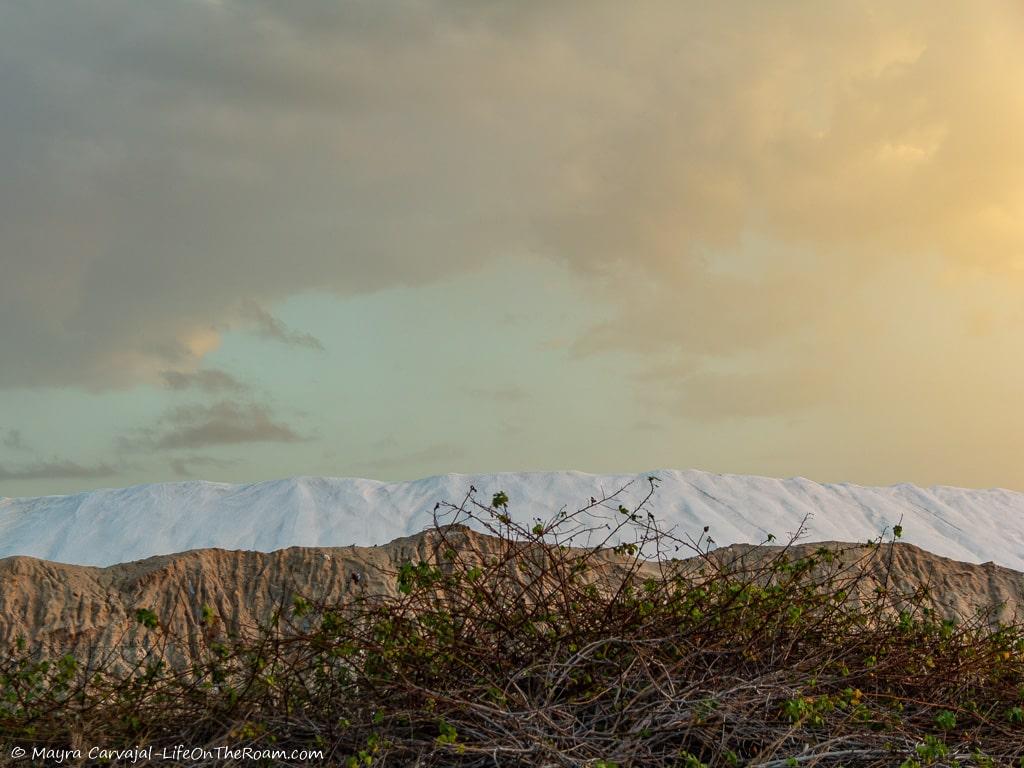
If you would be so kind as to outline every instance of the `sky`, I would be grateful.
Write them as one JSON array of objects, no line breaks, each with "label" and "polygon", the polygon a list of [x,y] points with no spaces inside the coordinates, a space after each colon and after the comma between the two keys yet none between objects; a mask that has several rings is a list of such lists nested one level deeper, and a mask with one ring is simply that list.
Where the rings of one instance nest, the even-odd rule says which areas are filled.
[{"label": "sky", "polygon": [[612,2],[167,0],[9,1],[0,3],[0,496],[39,495],[157,481],[199,478],[239,482],[307,474],[405,480],[437,473],[566,469],[609,473],[673,467],[863,483],[1024,487],[1024,46],[1024,11],[1017,2]]}]

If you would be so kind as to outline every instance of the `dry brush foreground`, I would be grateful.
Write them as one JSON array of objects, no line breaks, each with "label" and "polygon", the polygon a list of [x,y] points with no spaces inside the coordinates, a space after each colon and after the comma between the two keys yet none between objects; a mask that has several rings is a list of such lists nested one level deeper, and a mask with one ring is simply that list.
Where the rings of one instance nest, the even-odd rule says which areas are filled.
[{"label": "dry brush foreground", "polygon": [[[224,571],[189,570],[187,556],[76,572],[96,594],[76,606],[112,605],[110,619],[17,608],[28,597],[4,577],[4,633],[32,627],[41,611],[51,629],[11,643],[0,664],[0,733],[6,756],[14,746],[62,749],[99,743],[111,746],[192,745],[323,750],[325,763],[356,766],[819,766],[1018,765],[1024,755],[1024,628],[1007,620],[1020,594],[1020,576],[987,566],[959,566],[979,591],[987,580],[1006,580],[988,595],[1006,595],[1002,613],[973,609],[986,601],[947,598],[951,575],[938,557],[909,577],[907,562],[924,554],[894,542],[713,549],[705,536],[695,540],[660,528],[643,503],[627,510],[611,495],[546,521],[516,522],[502,493],[482,502],[471,492],[460,504],[441,505],[436,528],[375,559],[351,551],[289,550],[250,561],[237,552],[233,592],[223,593]],[[18,558],[12,569],[27,585],[38,581],[34,568],[50,569],[42,582],[57,596],[74,590],[65,567]],[[168,565],[184,577],[166,601],[143,601]],[[273,558],[308,558],[321,557],[321,568],[267,569]],[[134,601],[112,588],[134,567]],[[491,535],[474,534],[463,525],[471,520]]]}]

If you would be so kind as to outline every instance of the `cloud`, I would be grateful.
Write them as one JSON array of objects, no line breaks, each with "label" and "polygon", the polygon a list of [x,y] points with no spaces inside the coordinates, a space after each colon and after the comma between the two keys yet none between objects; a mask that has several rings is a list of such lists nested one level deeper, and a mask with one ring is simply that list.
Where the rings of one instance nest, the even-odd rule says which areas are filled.
[{"label": "cloud", "polygon": [[[278,420],[267,406],[254,403],[237,403],[229,401],[221,401],[208,405],[193,405],[171,408],[158,426],[141,429],[120,438],[118,442],[121,452],[142,449],[157,451],[201,448],[211,446],[253,443],[294,443],[306,440],[290,426]],[[189,459],[184,457],[182,466],[187,466]]]},{"label": "cloud", "polygon": [[182,477],[194,477],[198,468],[209,468],[219,470],[225,469],[239,464],[239,460],[218,458],[209,456],[192,454],[186,456],[174,457],[170,459],[170,465],[175,474]]},{"label": "cloud", "polygon": [[72,461],[54,459],[49,461],[42,461],[13,468],[0,465],[0,480],[11,481],[18,480],[83,479],[97,479],[111,476],[116,474],[118,470],[109,464],[83,465]]},{"label": "cloud", "polygon": [[[64,386],[99,389],[168,382],[163,372],[196,373],[226,330],[254,328],[265,336],[314,348],[316,338],[281,325],[271,310],[288,297],[316,291],[347,297],[447,279],[525,253],[566,266],[609,319],[575,340],[560,331],[553,344],[578,356],[631,353],[640,368],[680,365],[678,379],[636,381],[641,398],[689,419],[776,418],[831,407],[801,448],[812,452],[825,435],[878,442],[866,425],[914,436],[904,453],[924,456],[929,425],[951,421],[949,441],[981,446],[1024,417],[1008,388],[1024,381],[1019,351],[1024,261],[1024,94],[1012,74],[1024,70],[1024,12],[1011,0],[972,5],[795,2],[784,14],[757,0],[723,4],[688,2],[449,3],[129,3],[112,0],[92,5],[4,4],[0,14],[0,361],[0,387]],[[160,437],[201,426],[169,423]],[[238,310],[251,300],[265,319]]]},{"label": "cloud", "polygon": [[[159,381],[161,371],[194,371],[217,339],[208,329],[246,328],[251,322],[235,310],[246,299],[265,307],[297,293],[318,289],[346,296],[398,285],[417,285],[476,267],[492,241],[510,230],[494,207],[510,207],[486,142],[463,147],[447,133],[474,106],[466,101],[452,112],[414,104],[477,57],[470,49],[451,56],[447,30],[458,31],[425,6],[397,13],[352,7],[315,13],[323,27],[308,25],[309,13],[247,3],[142,6],[112,2],[91,9],[70,7],[59,13],[16,6],[0,8],[0,97],[5,105],[0,144],[0,226],[4,279],[0,287],[0,359],[18,359],[18,366],[0,366],[0,387],[67,386],[106,389]],[[117,41],[96,42],[113,23],[122,32]],[[283,339],[315,347],[310,336],[284,333]],[[429,72],[419,69],[423,55],[436,60]],[[422,40],[422,50],[406,49],[404,40]],[[269,323],[263,329],[273,337],[279,327]],[[39,46],[54,46],[44,57]]]},{"label": "cloud", "polygon": [[321,341],[311,334],[292,330],[277,318],[258,305],[252,302],[246,302],[243,314],[255,323],[256,332],[261,338],[280,342],[290,346],[303,347],[323,352],[324,347]]},{"label": "cloud", "polygon": [[180,391],[194,389],[209,393],[228,392],[238,392],[245,389],[245,385],[232,375],[218,369],[201,369],[190,372],[167,370],[160,373],[166,387],[171,390]]},{"label": "cloud", "polygon": [[[496,4],[306,5],[236,2],[207,4],[129,4],[112,1],[93,6],[6,5],[0,12],[0,97],[5,105],[0,145],[0,248],[5,255],[0,297],[0,360],[0,387],[50,385],[107,388],[160,380],[161,371],[194,372],[224,329],[253,324],[231,308],[250,300],[260,308],[313,289],[345,296],[442,279],[527,250],[567,264],[620,312],[575,345],[583,354],[644,344],[706,359],[763,347],[825,320],[857,323],[874,309],[853,301],[838,309],[829,305],[836,290],[857,291],[888,261],[913,262],[922,277],[975,270],[1021,279],[1024,247],[1024,104],[1011,76],[1023,66],[1021,9],[1011,1],[936,10],[924,1],[896,5],[799,3],[783,15],[755,1],[728,7],[686,2],[531,4],[505,10]],[[316,337],[288,329],[261,308],[255,326],[265,337],[317,349]]]},{"label": "cloud", "polygon": [[7,429],[0,432],[1,437],[0,443],[7,448],[16,451],[26,451],[30,449],[20,429]]}]

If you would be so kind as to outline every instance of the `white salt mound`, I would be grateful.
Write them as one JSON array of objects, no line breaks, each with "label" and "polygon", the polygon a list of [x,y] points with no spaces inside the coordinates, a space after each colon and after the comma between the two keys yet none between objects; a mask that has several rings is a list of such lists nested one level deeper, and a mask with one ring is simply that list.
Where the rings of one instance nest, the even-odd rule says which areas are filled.
[{"label": "white salt mound", "polygon": [[700,537],[705,524],[718,547],[739,542],[760,543],[771,533],[782,542],[809,516],[805,541],[866,541],[903,520],[904,540],[937,554],[967,562],[993,562],[1024,571],[1024,494],[1000,489],[974,490],[940,486],[923,488],[907,484],[883,487],[817,483],[803,478],[781,479],[708,473],[694,470],[659,470],[637,475],[595,475],[572,471],[475,475],[451,474],[407,482],[387,483],[363,479],[303,477],[240,485],[196,481],[152,484],[69,495],[28,498],[0,498],[0,556],[27,555],[66,563],[101,566],[200,548],[246,549],[267,552],[290,546],[320,547],[382,544],[430,526],[436,501],[460,502],[473,484],[478,490],[476,498],[487,503],[496,491],[507,492],[511,517],[523,522],[554,515],[562,506],[574,510],[633,481],[619,499],[629,507],[649,491],[648,475],[661,481],[649,509],[666,525],[675,525],[677,533]]}]

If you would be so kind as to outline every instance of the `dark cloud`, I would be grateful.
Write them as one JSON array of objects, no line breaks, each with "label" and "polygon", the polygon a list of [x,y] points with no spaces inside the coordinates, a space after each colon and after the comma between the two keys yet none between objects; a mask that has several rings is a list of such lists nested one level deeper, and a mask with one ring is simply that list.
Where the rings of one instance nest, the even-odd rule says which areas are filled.
[{"label": "dark cloud", "polygon": [[319,351],[325,351],[322,342],[314,336],[308,333],[292,330],[281,321],[263,308],[252,302],[247,302],[244,307],[243,314],[254,322],[256,332],[261,338],[280,342],[290,346],[303,347]]},{"label": "dark cloud", "polygon": [[238,403],[230,401],[220,401],[209,405],[190,405],[170,409],[157,426],[139,429],[118,439],[118,447],[123,453],[141,449],[153,451],[195,449],[211,446],[253,443],[295,443],[306,439],[290,426],[278,420],[267,406],[255,403]]},{"label": "dark cloud", "polygon": [[166,387],[171,390],[180,391],[192,389],[210,393],[225,392],[239,392],[246,388],[244,384],[235,377],[219,369],[201,369],[190,372],[167,370],[160,373]]},{"label": "dark cloud", "polygon": [[115,467],[104,463],[96,465],[83,465],[72,461],[52,459],[12,468],[0,465],[0,480],[10,481],[19,480],[81,479],[96,479],[114,476],[118,471]]},{"label": "dark cloud", "polygon": [[[419,100],[483,53],[450,44],[448,33],[462,27],[427,7],[408,6],[400,13],[348,4],[322,14],[323,27],[308,28],[308,13],[246,3],[145,6],[114,1],[53,11],[17,4],[0,7],[0,246],[4,279],[0,283],[0,359],[18,359],[18,366],[0,366],[0,387],[54,385],[104,389],[160,380],[161,370],[192,371],[218,341],[209,329],[245,328],[253,322],[236,308],[248,298],[265,307],[300,292],[319,290],[344,295],[427,282],[475,267],[492,242],[501,242],[510,229],[495,208],[513,210],[488,140],[451,141],[464,116],[480,126],[470,102],[439,110]],[[316,339],[267,321],[260,328],[271,337],[315,348]],[[423,56],[435,63],[422,70]]]}]

